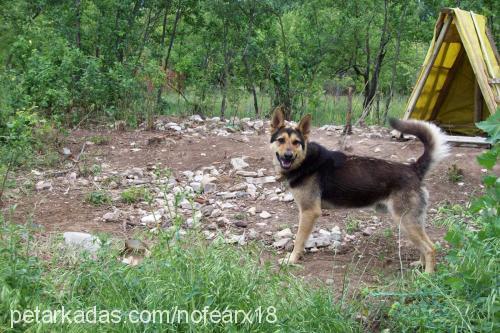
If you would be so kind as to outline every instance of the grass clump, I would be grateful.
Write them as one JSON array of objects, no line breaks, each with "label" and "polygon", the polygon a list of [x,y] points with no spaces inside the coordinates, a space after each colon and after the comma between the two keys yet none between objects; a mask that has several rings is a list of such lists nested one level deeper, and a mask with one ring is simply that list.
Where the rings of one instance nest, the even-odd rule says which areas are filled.
[{"label": "grass clump", "polygon": [[86,197],[86,201],[91,204],[97,206],[103,205],[110,204],[112,200],[110,195],[107,192],[99,190],[100,191],[93,191],[89,193]]},{"label": "grass clump", "polygon": [[90,137],[89,141],[96,145],[108,145],[110,142],[110,138],[106,136],[99,135],[95,135]]},{"label": "grass clump", "polygon": [[147,188],[143,187],[131,187],[131,188],[124,190],[121,194],[121,198],[124,203],[131,204],[139,202],[145,200],[150,200],[151,196],[150,192]]},{"label": "grass clump", "polygon": [[[42,332],[141,332],[145,331],[184,332],[361,332],[360,327],[353,318],[353,311],[346,304],[342,309],[327,289],[309,287],[304,281],[293,276],[287,270],[278,272],[268,264],[259,264],[259,249],[251,247],[245,250],[217,241],[207,245],[200,235],[194,232],[180,238],[164,231],[158,234],[151,249],[152,253],[140,266],[130,267],[118,261],[119,250],[108,244],[103,245],[94,261],[85,255],[69,264],[62,251],[53,251],[52,264],[46,265],[34,256],[28,256],[31,244],[20,235],[26,232],[22,227],[3,225],[0,241],[0,288],[4,291],[0,303],[0,330],[15,332],[33,331]],[[63,305],[66,311],[91,310],[115,310],[116,322],[93,324],[75,323],[15,323],[11,329],[10,310],[23,311],[37,306],[41,309],[60,309]],[[191,314],[202,310],[224,312],[236,310],[240,311],[239,320],[235,322],[236,314],[218,322],[209,320],[183,319],[166,321],[167,316],[164,311],[161,324],[158,310],[176,310]],[[139,315],[145,310],[150,311],[149,317]],[[244,319],[243,312],[247,314],[249,320]],[[148,324],[141,321],[150,318]],[[132,323],[130,317],[138,322]]]}]

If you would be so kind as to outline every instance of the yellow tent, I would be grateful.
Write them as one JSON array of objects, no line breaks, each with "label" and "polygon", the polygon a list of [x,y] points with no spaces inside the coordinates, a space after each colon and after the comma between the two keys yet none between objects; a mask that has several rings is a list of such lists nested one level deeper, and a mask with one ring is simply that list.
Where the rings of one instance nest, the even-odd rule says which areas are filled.
[{"label": "yellow tent", "polygon": [[404,119],[419,119],[434,122],[448,132],[463,135],[473,135],[481,133],[479,129],[475,127],[474,123],[483,120],[496,111],[497,106],[500,101],[500,75],[498,54],[493,40],[486,26],[486,17],[455,8],[451,9],[446,8],[442,10],[435,27],[434,36],[424,62],[414,89],[408,102]]}]

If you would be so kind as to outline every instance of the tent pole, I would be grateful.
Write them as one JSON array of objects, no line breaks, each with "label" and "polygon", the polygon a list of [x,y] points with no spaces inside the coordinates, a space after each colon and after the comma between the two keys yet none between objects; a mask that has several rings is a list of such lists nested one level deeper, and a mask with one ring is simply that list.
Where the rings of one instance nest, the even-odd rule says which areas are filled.
[{"label": "tent pole", "polygon": [[434,46],[433,52],[423,72],[422,76],[417,85],[410,101],[407,109],[405,113],[404,119],[408,119],[415,106],[419,96],[428,77],[433,65],[436,58],[442,45],[446,34],[449,28],[452,21],[453,15],[448,13],[445,20],[438,37]]},{"label": "tent pole", "polygon": [[479,85],[477,81],[478,80],[475,80],[474,89],[474,123],[476,123],[482,121],[483,106],[482,99],[482,93]]}]

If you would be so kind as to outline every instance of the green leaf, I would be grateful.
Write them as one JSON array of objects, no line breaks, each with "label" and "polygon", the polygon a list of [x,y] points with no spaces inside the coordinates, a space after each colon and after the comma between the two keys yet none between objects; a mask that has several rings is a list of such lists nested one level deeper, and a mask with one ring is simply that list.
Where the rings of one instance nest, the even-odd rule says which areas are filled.
[{"label": "green leaf", "polygon": [[500,141],[500,112],[496,112],[496,113],[490,116],[487,120],[477,123],[476,122],[476,126],[485,132],[489,135],[492,142],[495,143],[499,141]]},{"label": "green leaf", "polygon": [[477,159],[478,163],[488,169],[492,169],[495,165],[497,160],[497,154],[495,150],[490,150],[478,156]]}]

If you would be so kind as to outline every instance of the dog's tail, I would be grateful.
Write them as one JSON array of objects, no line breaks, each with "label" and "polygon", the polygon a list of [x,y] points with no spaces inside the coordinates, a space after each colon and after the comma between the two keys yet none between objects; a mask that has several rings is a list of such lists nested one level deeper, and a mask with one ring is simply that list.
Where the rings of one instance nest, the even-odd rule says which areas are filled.
[{"label": "dog's tail", "polygon": [[448,155],[449,147],[446,143],[446,138],[442,131],[435,125],[429,122],[414,120],[400,120],[392,118],[388,120],[392,127],[404,134],[410,134],[415,136],[423,142],[424,146],[424,152],[414,164],[417,173],[421,180],[423,179],[426,173],[436,164]]}]

